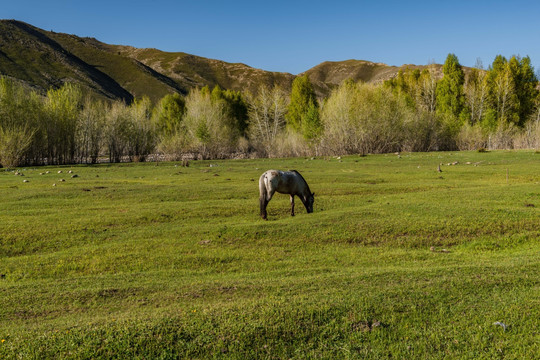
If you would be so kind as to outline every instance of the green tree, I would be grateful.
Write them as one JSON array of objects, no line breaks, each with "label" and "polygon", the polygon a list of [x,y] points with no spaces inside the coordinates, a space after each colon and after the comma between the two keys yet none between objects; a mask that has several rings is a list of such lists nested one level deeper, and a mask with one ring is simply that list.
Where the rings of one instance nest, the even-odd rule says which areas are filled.
[{"label": "green tree", "polygon": [[[307,74],[295,78],[292,85],[291,98],[286,117],[287,125],[293,130],[302,134],[306,140],[314,137],[312,136],[320,131],[315,128],[320,127],[319,115],[314,113],[318,111],[318,104],[313,86],[308,77]],[[311,122],[307,124],[303,124],[306,122]]]},{"label": "green tree", "polygon": [[154,111],[154,116],[157,133],[161,136],[172,136],[177,132],[185,112],[185,100],[181,95],[177,93],[165,95],[159,102]]},{"label": "green tree", "polygon": [[514,56],[508,60],[500,54],[494,60],[492,65],[488,73],[489,87],[490,123],[493,128],[499,124],[506,125],[511,123],[522,127],[534,112],[538,96],[538,80],[531,65],[529,57],[522,58]]},{"label": "green tree", "polygon": [[44,154],[46,135],[44,130],[45,126],[43,104],[43,99],[34,91],[30,91],[26,89],[21,85],[6,77],[0,76],[0,131],[1,133],[0,146],[2,150],[4,160],[0,161],[5,167],[10,162],[10,166],[26,164],[27,163],[41,163],[46,154]]},{"label": "green tree", "polygon": [[108,105],[101,101],[94,101],[87,98],[85,104],[80,114],[79,125],[77,131],[77,161],[82,162],[95,164],[97,161],[104,142],[104,135],[106,127],[106,123],[105,121]]},{"label": "green tree", "polygon": [[518,118],[517,125],[523,126],[535,111],[535,107],[536,101],[539,95],[538,86],[538,80],[536,76],[529,57],[520,58],[513,56],[510,61],[510,65],[514,78],[516,96],[519,106],[517,110],[518,114]]},{"label": "green tree", "polygon": [[7,168],[19,166],[21,163],[23,155],[30,145],[32,140],[32,130],[25,126],[11,125],[0,126],[0,164]]},{"label": "green tree", "polygon": [[469,71],[464,84],[464,90],[466,105],[469,116],[469,124],[472,125],[479,124],[483,119],[487,108],[488,90],[488,80],[487,73],[482,67],[480,60],[477,60],[477,65]]},{"label": "green tree", "polygon": [[122,102],[114,102],[107,110],[106,119],[105,139],[108,150],[110,162],[121,162],[122,158],[127,154],[127,150],[131,135],[130,110],[128,106]]},{"label": "green tree", "polygon": [[423,70],[406,68],[405,70],[400,69],[396,77],[392,79],[385,81],[384,85],[392,90],[393,93],[403,98],[409,107],[428,112],[434,114],[436,107],[436,90],[438,81],[433,63]]},{"label": "green tree", "polygon": [[50,162],[62,164],[74,163],[76,150],[76,137],[79,115],[82,108],[82,93],[79,86],[67,83],[58,89],[52,89],[48,91],[45,106],[48,115],[46,131],[47,135],[48,158]]},{"label": "green tree", "polygon": [[230,122],[230,127],[237,129],[242,136],[246,135],[248,124],[248,105],[240,91],[228,90],[222,90],[217,84],[211,92],[211,98],[214,102],[218,101],[222,102],[225,110],[227,114],[227,118]]},{"label": "green tree", "polygon": [[418,94],[420,90],[419,87],[419,80],[422,73],[417,69],[412,70],[408,68],[404,69],[406,70],[400,69],[396,77],[386,81],[384,85],[392,90],[393,93],[403,98],[406,102],[409,107],[414,108],[418,107]]},{"label": "green tree", "polygon": [[464,73],[462,67],[459,62],[457,56],[453,54],[449,54],[443,66],[443,77],[438,83],[436,95],[437,105],[437,113],[445,116],[457,122],[464,108],[464,96],[463,92],[464,78]]},{"label": "green tree", "polygon": [[136,100],[130,105],[128,110],[129,124],[129,136],[127,146],[128,155],[131,161],[144,161],[149,154],[154,150],[155,144],[155,129],[152,120],[152,104],[149,98],[145,96],[141,99]]},{"label": "green tree", "polygon": [[305,140],[313,140],[318,139],[321,135],[323,131],[322,122],[321,124],[319,109],[313,101],[308,104],[308,108],[302,119],[302,134]]},{"label": "green tree", "polygon": [[505,124],[509,122],[517,122],[518,118],[517,109],[519,105],[515,90],[515,78],[510,64],[507,59],[499,55],[495,60],[489,76],[490,82],[491,107],[495,116],[491,123],[491,127],[495,127],[499,123]]}]

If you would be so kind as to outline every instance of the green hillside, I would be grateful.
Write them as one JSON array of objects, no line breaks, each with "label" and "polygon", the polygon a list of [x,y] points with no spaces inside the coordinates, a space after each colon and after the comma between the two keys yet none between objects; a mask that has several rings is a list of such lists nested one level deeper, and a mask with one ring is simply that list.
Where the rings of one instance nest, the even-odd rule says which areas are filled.
[{"label": "green hillside", "polygon": [[0,21],[0,74],[17,79],[43,91],[61,86],[65,82],[71,82],[78,83],[84,88],[106,98],[130,100],[133,98],[132,94],[121,86],[114,78],[101,70],[97,64],[89,64],[75,54],[71,48],[57,41],[53,33],[47,32],[18,21]]},{"label": "green hillside", "polygon": [[[287,73],[272,72],[254,68],[240,63],[230,63],[179,52],[165,52],[155,49],[140,49],[128,46],[105,44],[93,38],[82,38],[77,36],[43,30],[22,22],[13,20],[0,20],[0,74],[16,79],[44,92],[51,87],[56,88],[67,82],[77,83],[98,97],[128,101],[148,95],[154,102],[172,91],[186,94],[194,87],[214,86],[218,85],[224,89],[256,91],[261,85],[271,86],[277,84],[289,91],[295,75]],[[399,67],[359,60],[349,60],[338,62],[325,62],[305,72],[313,83],[319,97],[326,97],[332,89],[346,79],[367,82],[380,82],[394,76],[399,71]],[[405,67],[419,67],[413,65]]]}]

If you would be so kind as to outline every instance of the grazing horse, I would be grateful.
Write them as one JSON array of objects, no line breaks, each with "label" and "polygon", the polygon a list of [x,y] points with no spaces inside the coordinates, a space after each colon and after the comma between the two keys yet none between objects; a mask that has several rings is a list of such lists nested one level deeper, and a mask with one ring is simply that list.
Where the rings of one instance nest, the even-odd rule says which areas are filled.
[{"label": "grazing horse", "polygon": [[276,191],[281,193],[290,195],[291,209],[291,216],[294,216],[294,195],[298,196],[306,208],[308,213],[313,213],[314,193],[311,193],[310,189],[307,183],[300,173],[295,170],[288,171],[272,170],[268,170],[262,174],[259,180],[260,204],[260,209],[261,217],[266,220],[267,218],[267,213],[266,208],[269,202]]}]

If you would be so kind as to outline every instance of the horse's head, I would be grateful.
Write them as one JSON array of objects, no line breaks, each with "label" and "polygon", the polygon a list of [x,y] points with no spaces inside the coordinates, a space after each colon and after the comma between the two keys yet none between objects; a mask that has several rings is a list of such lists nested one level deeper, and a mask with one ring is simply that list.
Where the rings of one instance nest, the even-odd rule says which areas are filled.
[{"label": "horse's head", "polygon": [[313,211],[314,197],[314,193],[311,193],[309,196],[308,194],[305,204],[307,210],[307,213],[312,213]]}]

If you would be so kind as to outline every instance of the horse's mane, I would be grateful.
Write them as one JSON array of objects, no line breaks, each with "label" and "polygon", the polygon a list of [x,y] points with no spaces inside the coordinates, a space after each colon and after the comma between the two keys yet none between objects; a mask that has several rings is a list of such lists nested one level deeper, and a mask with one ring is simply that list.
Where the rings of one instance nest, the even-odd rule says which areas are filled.
[{"label": "horse's mane", "polygon": [[300,173],[296,170],[289,170],[292,172],[297,174],[304,182],[308,192],[309,192],[310,196],[311,195],[311,191],[307,182]]}]

